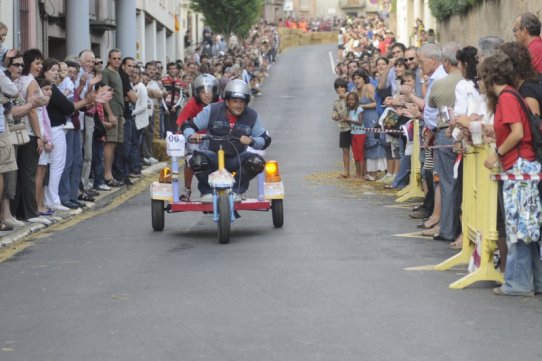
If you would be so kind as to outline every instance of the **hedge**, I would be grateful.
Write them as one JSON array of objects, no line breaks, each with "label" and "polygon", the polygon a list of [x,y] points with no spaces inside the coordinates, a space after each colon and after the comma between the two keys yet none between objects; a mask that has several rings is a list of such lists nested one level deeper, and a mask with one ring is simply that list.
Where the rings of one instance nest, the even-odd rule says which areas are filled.
[{"label": "hedge", "polygon": [[429,6],[433,15],[439,20],[445,20],[453,15],[462,14],[466,13],[470,8],[482,2],[484,0],[429,0]]}]

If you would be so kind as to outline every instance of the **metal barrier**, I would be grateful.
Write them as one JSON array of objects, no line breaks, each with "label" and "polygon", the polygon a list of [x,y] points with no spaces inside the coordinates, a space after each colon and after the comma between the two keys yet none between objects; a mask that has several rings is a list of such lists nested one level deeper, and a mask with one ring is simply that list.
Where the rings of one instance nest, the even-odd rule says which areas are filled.
[{"label": "metal barrier", "polygon": [[488,144],[480,146],[469,147],[463,158],[463,185],[462,208],[462,235],[463,239],[462,250],[456,255],[435,266],[435,270],[442,271],[447,270],[455,266],[468,264],[476,246],[479,254],[479,265],[477,269],[449,285],[450,288],[461,289],[480,281],[495,281],[500,283],[504,282],[502,273],[495,269],[493,258],[493,254],[496,249],[496,243],[498,238],[497,225],[497,199],[498,185],[496,181],[491,180],[492,171],[484,167],[484,162],[492,151]]},{"label": "metal barrier", "polygon": [[419,120],[415,118],[413,125],[413,148],[411,156],[411,167],[409,180],[409,184],[404,188],[396,193],[397,199],[395,201],[401,203],[413,198],[423,198],[424,194],[421,183],[421,174],[420,153]]}]

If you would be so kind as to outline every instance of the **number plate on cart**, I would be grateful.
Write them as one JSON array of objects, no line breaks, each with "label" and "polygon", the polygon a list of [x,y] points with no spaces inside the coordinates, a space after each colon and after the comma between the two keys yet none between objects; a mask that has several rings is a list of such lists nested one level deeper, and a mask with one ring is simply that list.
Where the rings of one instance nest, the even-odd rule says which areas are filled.
[{"label": "number plate on cart", "polygon": [[170,202],[173,202],[173,195],[172,184],[170,183],[161,183],[157,181],[155,181],[151,184],[150,189],[151,199],[156,200],[162,200]]},{"label": "number plate on cart", "polygon": [[284,199],[284,187],[282,182],[265,182],[264,185],[264,189],[265,199],[269,200],[276,199]]}]

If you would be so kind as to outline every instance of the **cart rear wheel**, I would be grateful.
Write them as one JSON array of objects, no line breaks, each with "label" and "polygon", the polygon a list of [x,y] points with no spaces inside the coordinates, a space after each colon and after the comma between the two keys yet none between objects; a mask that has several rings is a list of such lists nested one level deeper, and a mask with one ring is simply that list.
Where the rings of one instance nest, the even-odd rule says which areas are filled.
[{"label": "cart rear wheel", "polygon": [[152,200],[151,207],[152,227],[154,231],[163,231],[164,227],[164,201],[160,200]]},{"label": "cart rear wheel", "polygon": [[276,199],[271,201],[272,214],[273,224],[275,228],[280,228],[282,227],[284,222],[283,205],[283,200],[281,199]]},{"label": "cart rear wheel", "polygon": [[218,239],[220,244],[228,244],[230,240],[231,218],[231,207],[228,192],[224,190],[219,192],[218,199],[218,211],[219,215],[218,224]]}]

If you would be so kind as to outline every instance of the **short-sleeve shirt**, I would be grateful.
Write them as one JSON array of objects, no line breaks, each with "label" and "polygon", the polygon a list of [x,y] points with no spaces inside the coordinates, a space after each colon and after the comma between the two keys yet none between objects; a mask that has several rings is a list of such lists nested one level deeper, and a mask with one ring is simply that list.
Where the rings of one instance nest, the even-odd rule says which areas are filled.
[{"label": "short-sleeve shirt", "polygon": [[522,83],[522,84],[518,91],[523,97],[524,98],[532,98],[537,100],[540,106],[541,105],[542,107],[542,88],[538,82],[533,80],[527,80]]},{"label": "short-sleeve shirt", "polygon": [[[523,127],[523,138],[518,145],[503,155],[500,160],[504,170],[509,170],[520,157],[529,161],[535,160],[535,154],[533,149],[531,132],[529,122],[527,116],[523,110],[516,96],[503,90],[499,97],[495,113],[494,122],[494,126],[496,137],[496,143],[497,147],[501,146],[511,132],[511,124],[516,123],[521,123]],[[514,89],[508,86],[504,89]]]},{"label": "short-sleeve shirt", "polygon": [[124,105],[123,86],[122,81],[120,75],[117,71],[113,71],[107,67],[102,71],[102,82],[106,85],[111,87],[113,91],[113,96],[109,103],[112,111],[115,116],[122,116],[124,112]]},{"label": "short-sleeve shirt", "polygon": [[542,40],[538,35],[530,44],[529,42],[528,49],[531,56],[531,62],[533,67],[538,73],[542,73]]}]

